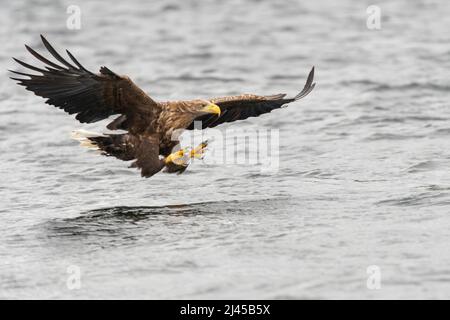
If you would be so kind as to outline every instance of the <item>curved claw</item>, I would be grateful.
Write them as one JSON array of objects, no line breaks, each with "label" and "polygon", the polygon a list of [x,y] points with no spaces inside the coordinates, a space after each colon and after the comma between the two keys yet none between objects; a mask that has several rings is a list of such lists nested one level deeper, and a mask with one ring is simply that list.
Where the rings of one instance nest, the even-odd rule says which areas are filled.
[{"label": "curved claw", "polygon": [[206,149],[207,151],[208,141],[206,140],[198,145],[197,147],[193,148],[190,152],[190,158],[203,159]]}]

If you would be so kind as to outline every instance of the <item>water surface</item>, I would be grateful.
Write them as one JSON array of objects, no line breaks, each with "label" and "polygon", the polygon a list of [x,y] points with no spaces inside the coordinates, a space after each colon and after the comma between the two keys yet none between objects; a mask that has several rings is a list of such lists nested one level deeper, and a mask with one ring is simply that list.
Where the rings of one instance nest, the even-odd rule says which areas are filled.
[{"label": "water surface", "polygon": [[[449,212],[450,206],[450,85],[449,78],[450,58],[450,6],[448,1],[381,1],[382,19],[381,30],[366,29],[368,1],[280,1],[135,1],[131,0],[110,5],[100,1],[80,1],[82,30],[66,29],[66,7],[74,1],[16,1],[2,3],[0,37],[1,42],[0,67],[3,79],[0,83],[0,298],[343,298],[450,298]],[[262,174],[259,166],[194,164],[181,176],[160,174],[145,180],[123,162],[86,152],[68,137],[77,128],[102,131],[106,121],[85,126],[8,80],[6,69],[16,68],[10,56],[32,60],[23,47],[24,42],[40,50],[39,33],[43,33],[58,49],[69,48],[86,67],[95,71],[101,64],[131,77],[154,98],[160,100],[217,96],[249,92],[268,94],[283,92],[294,94],[300,90],[311,66],[315,64],[317,87],[307,98],[286,108],[260,117],[223,127],[274,128],[280,129],[280,168],[276,174]],[[368,290],[366,269],[374,264],[381,270],[381,289]],[[81,269],[81,289],[69,291],[67,267],[76,266]]]}]

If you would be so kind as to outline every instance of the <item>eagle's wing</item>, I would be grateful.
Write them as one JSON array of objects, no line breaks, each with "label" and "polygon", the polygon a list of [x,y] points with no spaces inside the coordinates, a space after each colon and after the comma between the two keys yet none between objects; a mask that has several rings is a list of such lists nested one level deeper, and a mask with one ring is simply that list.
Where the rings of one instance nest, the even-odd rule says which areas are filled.
[{"label": "eagle's wing", "polygon": [[[202,121],[202,129],[209,127],[214,127],[223,123],[246,119],[250,117],[256,117],[262,114],[271,112],[271,111],[291,102],[298,100],[308,95],[315,88],[315,83],[313,83],[314,73],[314,66],[310,72],[303,90],[293,98],[285,98],[286,94],[280,94],[268,96],[263,96],[247,94],[236,96],[223,97],[210,99],[209,101],[218,105],[222,112],[220,118],[215,115],[209,114],[196,118],[195,121]],[[194,129],[194,122],[187,128],[190,129]]]},{"label": "eagle's wing", "polygon": [[45,64],[45,69],[36,67],[14,58],[16,62],[27,68],[42,74],[38,75],[9,70],[13,73],[30,78],[11,78],[39,96],[46,98],[46,103],[62,109],[71,114],[76,114],[76,119],[83,123],[95,122],[106,118],[114,114],[122,114],[132,118],[137,114],[144,114],[148,117],[156,114],[159,108],[158,104],[153,100],[127,77],[118,75],[105,67],[100,67],[100,74],[95,74],[84,68],[70,52],[66,50],[73,64],[64,59],[50,44],[41,34],[42,43],[59,64],[51,61],[44,57],[28,46],[25,47],[33,56]]}]

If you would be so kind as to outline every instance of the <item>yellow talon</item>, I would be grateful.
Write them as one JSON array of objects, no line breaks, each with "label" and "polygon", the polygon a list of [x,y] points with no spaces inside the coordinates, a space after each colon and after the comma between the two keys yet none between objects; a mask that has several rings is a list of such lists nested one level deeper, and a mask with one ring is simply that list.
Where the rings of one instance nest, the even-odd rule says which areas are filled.
[{"label": "yellow talon", "polygon": [[205,150],[207,146],[207,141],[204,141],[195,148],[190,151],[190,158],[193,158],[202,159],[204,155]]},{"label": "yellow talon", "polygon": [[164,160],[166,164],[170,163],[174,163],[179,165],[183,165],[185,161],[183,160],[184,154],[184,150],[180,150],[172,153],[168,156]]},{"label": "yellow talon", "polygon": [[207,146],[209,141],[205,141],[201,143],[196,147],[190,150],[189,149],[191,148],[185,148],[172,153],[165,158],[164,160],[166,164],[175,163],[173,164],[180,165],[187,165],[189,161],[189,159],[202,159],[204,155]]}]

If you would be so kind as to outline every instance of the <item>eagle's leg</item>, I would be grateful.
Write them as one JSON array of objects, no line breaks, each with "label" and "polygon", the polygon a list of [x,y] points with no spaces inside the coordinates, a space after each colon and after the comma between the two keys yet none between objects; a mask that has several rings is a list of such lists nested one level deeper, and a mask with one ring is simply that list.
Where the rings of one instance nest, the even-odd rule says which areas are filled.
[{"label": "eagle's leg", "polygon": [[191,149],[189,148],[185,148],[178,151],[173,152],[173,153],[166,157],[166,167],[165,172],[170,173],[175,173],[180,174],[184,172],[187,168],[193,159],[203,159],[208,143],[209,142],[205,141],[201,143],[196,147]]},{"label": "eagle's leg", "polygon": [[183,148],[183,150],[179,150],[174,152],[169,155],[164,159],[165,165],[165,167],[164,172],[171,173],[176,173],[180,174],[184,172],[187,168],[189,164],[189,158],[186,154],[186,152]]},{"label": "eagle's leg", "polygon": [[190,158],[193,159],[203,159],[205,153],[207,148],[208,142],[209,141],[205,140],[196,147],[191,150],[190,153]]}]

